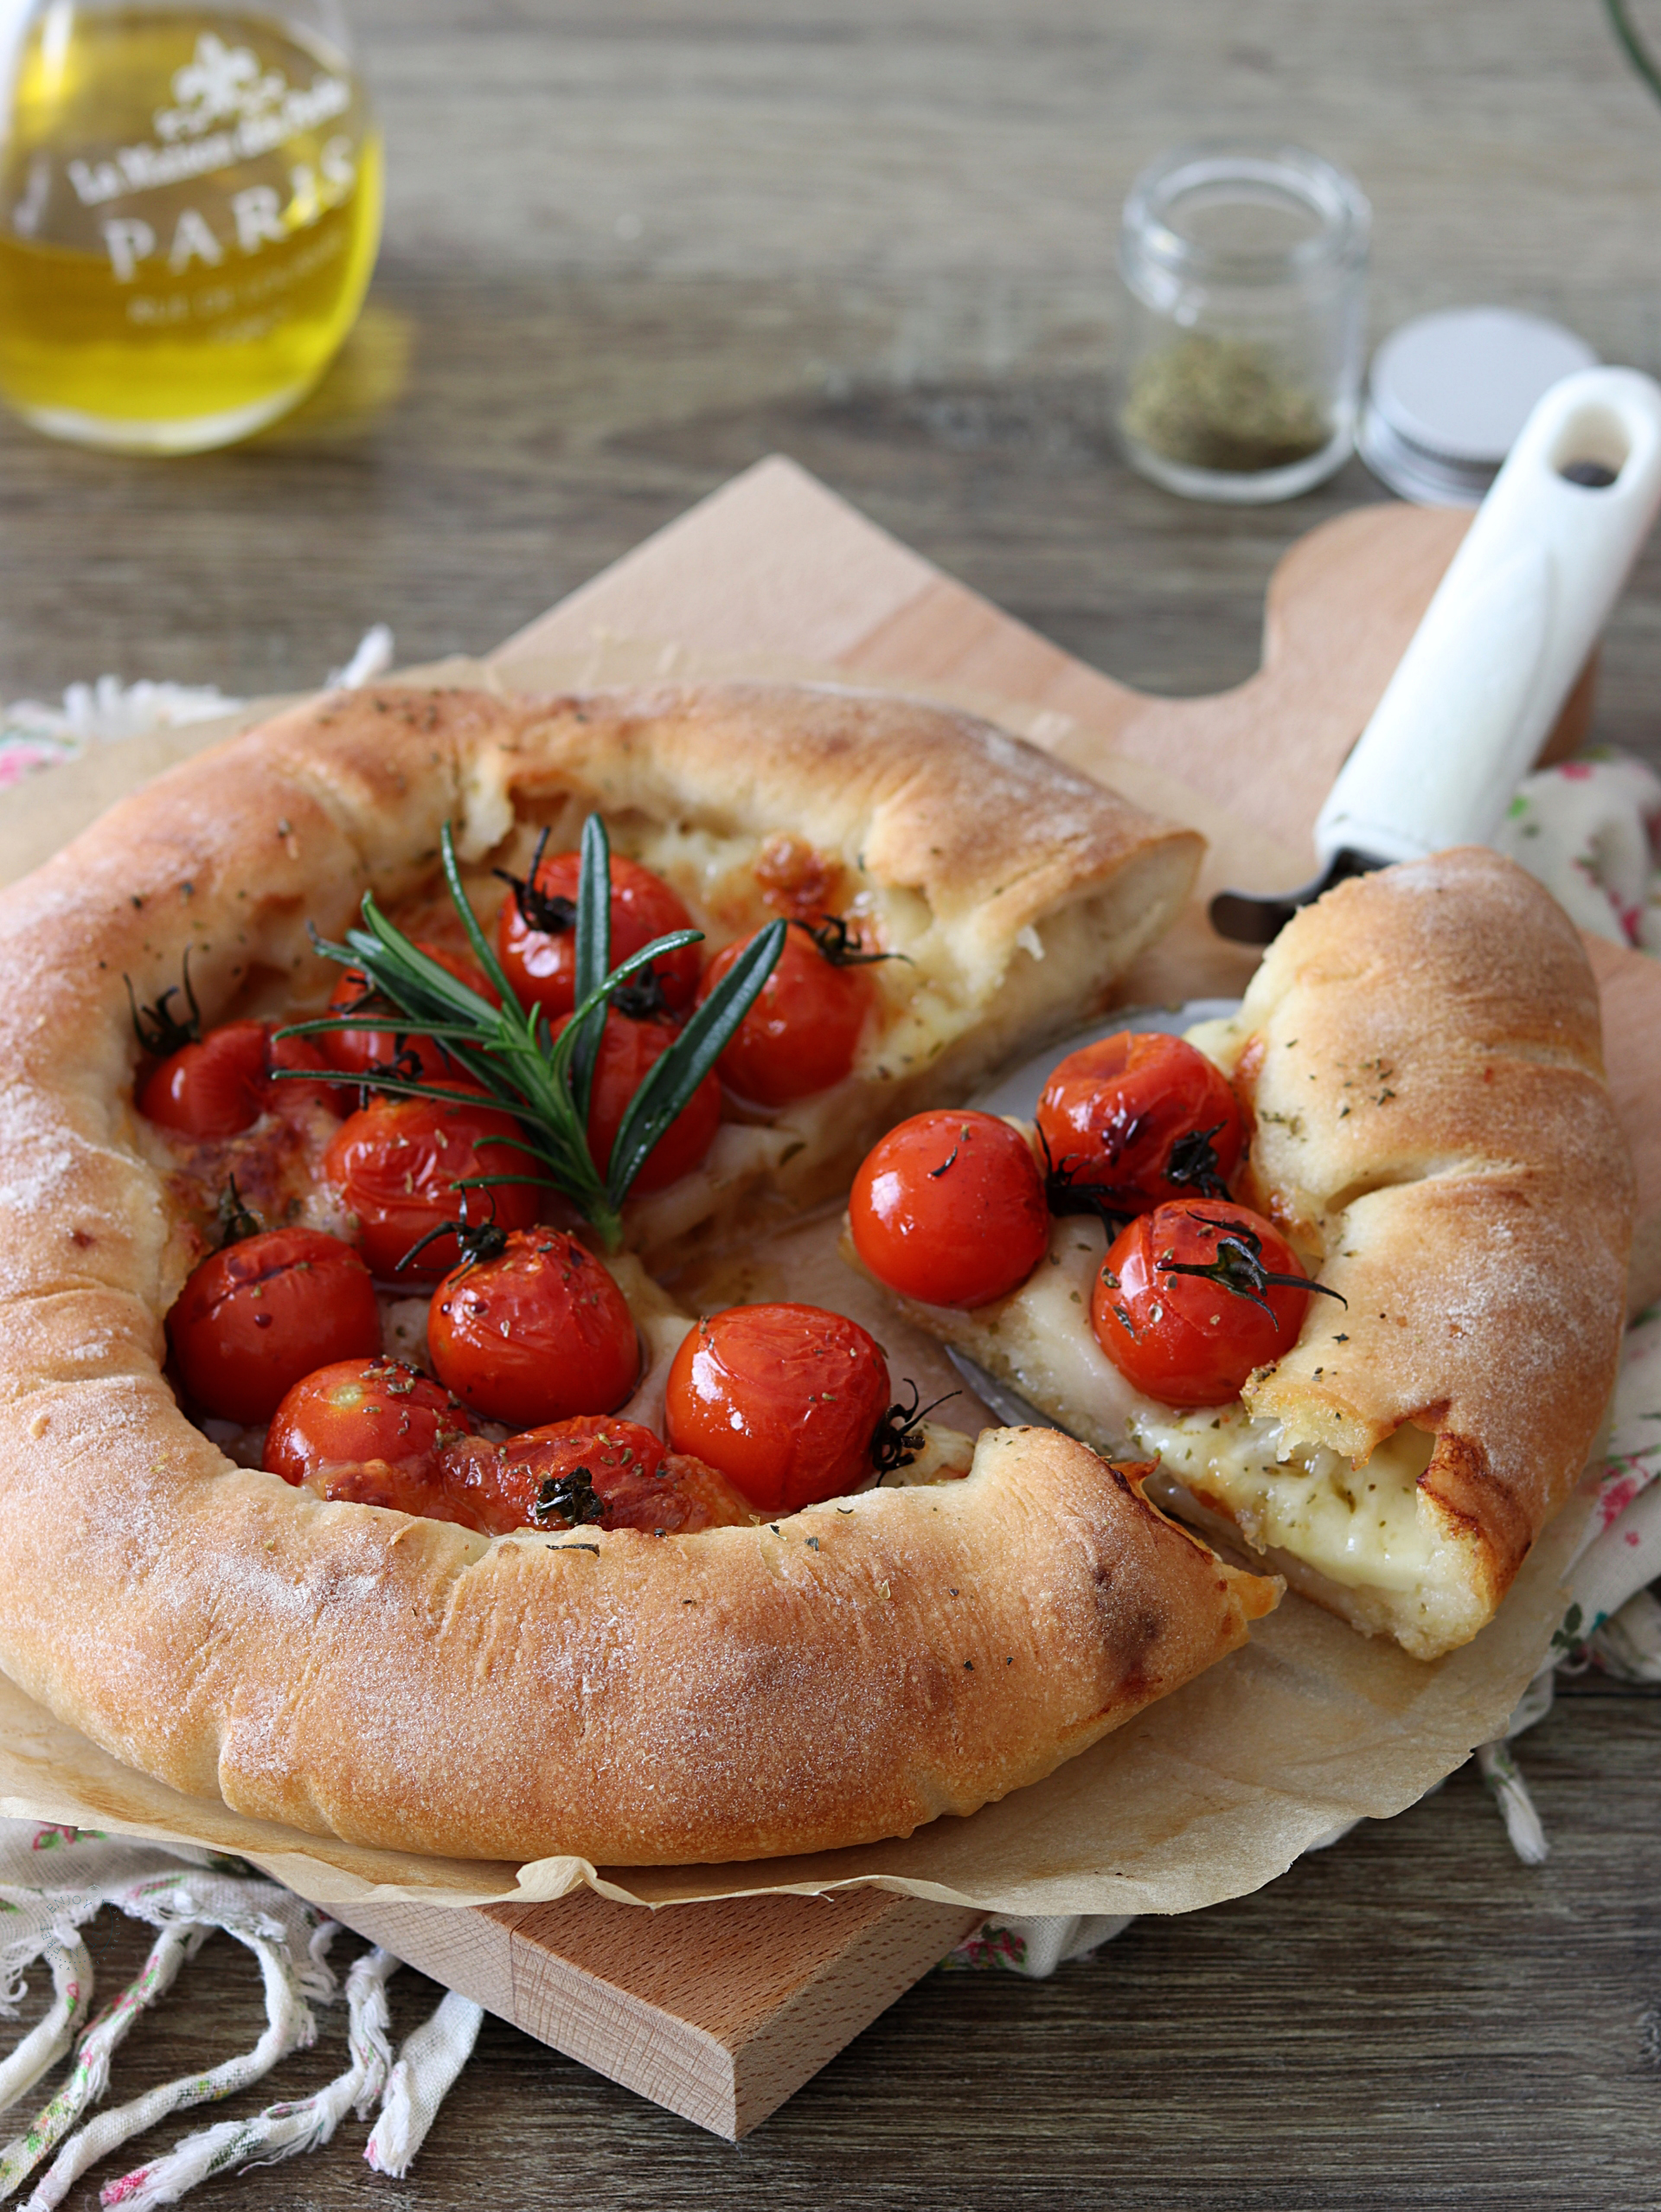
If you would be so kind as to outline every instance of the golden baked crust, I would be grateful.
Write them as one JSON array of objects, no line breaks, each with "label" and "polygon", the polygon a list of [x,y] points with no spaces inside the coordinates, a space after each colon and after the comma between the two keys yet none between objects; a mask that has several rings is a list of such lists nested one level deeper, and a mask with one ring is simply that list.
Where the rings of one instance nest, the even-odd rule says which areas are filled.
[{"label": "golden baked crust", "polygon": [[969,1316],[907,1305],[907,1317],[962,1349],[1098,1449],[1161,1454],[1149,1493],[1214,1534],[1241,1534],[1273,1570],[1368,1632],[1384,1631],[1427,1659],[1465,1642],[1491,1618],[1532,1544],[1582,1471],[1614,1382],[1634,1199],[1631,1161],[1602,1078],[1597,989],[1574,926],[1532,877],[1490,851],[1472,848],[1352,879],[1297,915],[1267,952],[1236,1016],[1190,1033],[1232,1076],[1255,1127],[1242,1198],[1284,1225],[1322,1281],[1348,1301],[1313,1298],[1295,1349],[1250,1378],[1234,1407],[1183,1414],[1138,1397],[1096,1346],[1084,1316],[1106,1242],[1094,1223],[1058,1222],[1048,1267],[1010,1298]]},{"label": "golden baked crust", "polygon": [[1404,1423],[1435,1438],[1418,1486],[1420,1508],[1470,1599],[1468,1634],[1491,1615],[1537,1536],[1579,1479],[1613,1389],[1619,1358],[1635,1196],[1631,1159],[1604,1082],[1597,987],[1576,932],[1555,900],[1527,873],[1488,850],[1470,848],[1350,881],[1298,916],[1272,946],[1218,1052],[1254,1115],[1252,1176],[1260,1203],[1324,1253],[1319,1278],[1349,1299],[1342,1319],[1312,1311],[1296,1348],[1242,1393],[1252,1414],[1284,1422],[1289,1436],[1360,1461]]},{"label": "golden baked crust", "polygon": [[[1274,1587],[1223,1568],[1090,1452],[1045,1433],[987,1433],[965,1482],[873,1492],[777,1524],[658,1539],[626,1530],[486,1539],[456,1527],[315,1497],[229,1462],[181,1415],[161,1375],[164,1320],[189,1258],[158,1176],[139,1150],[130,1098],[135,1053],[124,978],[146,999],[178,979],[183,952],[208,1018],[312,981],[306,920],[337,933],[369,885],[388,902],[421,888],[445,818],[474,861],[497,856],[520,807],[606,805],[625,850],[631,827],[721,813],[734,840],[784,828],[852,845],[860,886],[929,909],[913,941],[996,1003],[1020,932],[1087,910],[1137,945],[1150,927],[1126,886],[1185,886],[1193,844],[980,725],[848,695],[738,692],[534,702],[394,689],[336,696],[172,773],[0,900],[0,939],[11,988],[0,1014],[0,1664],[47,1706],[120,1757],[181,1788],[319,1832],[460,1856],[516,1858],[569,1850],[611,1863],[718,1859],[822,1848],[899,1833],[1031,1780],[1236,1645]],[[996,922],[953,885],[961,866]],[[973,1009],[955,1033],[973,1061]]]}]

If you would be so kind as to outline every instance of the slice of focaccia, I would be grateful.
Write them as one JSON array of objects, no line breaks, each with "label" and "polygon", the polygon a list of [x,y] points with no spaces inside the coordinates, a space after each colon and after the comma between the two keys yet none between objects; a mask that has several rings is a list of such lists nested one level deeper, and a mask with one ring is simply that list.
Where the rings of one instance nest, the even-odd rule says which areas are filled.
[{"label": "slice of focaccia", "polygon": [[1073,1017],[1168,918],[1190,881],[1197,845],[986,726],[918,706],[834,691],[740,689],[532,701],[392,688],[329,698],[176,770],[0,899],[8,991],[0,1021],[0,1666],[114,1754],[180,1788],[321,1833],[465,1856],[668,1863],[811,1850],[896,1835],[1033,1780],[1237,1645],[1278,1587],[1228,1568],[1144,1501],[1137,1477],[1048,1432],[987,1432],[965,1480],[865,1489],[787,1516],[697,1530],[539,1523],[504,1535],[312,1491],[228,1459],[183,1411],[164,1371],[164,1323],[201,1241],[162,1134],[134,1106],[136,1000],[189,986],[209,1025],[241,1012],[281,1017],[328,985],[307,926],[337,937],[368,888],[394,911],[428,894],[446,821],[493,902],[492,866],[520,867],[540,826],[563,838],[597,807],[617,848],[664,871],[717,942],[765,918],[780,886],[852,920],[889,953],[856,1069],[815,1114],[734,1127],[773,1148],[728,1162],[673,1221],[634,1220],[635,1246],[656,1250],[720,1213],[745,1176],[791,1200],[811,1194],[882,1124]]},{"label": "slice of focaccia", "polygon": [[1296,1346],[1222,1407],[1182,1411],[1138,1395],[1098,1345],[1087,1317],[1106,1235],[1087,1218],[1056,1221],[1047,1260],[1011,1297],[971,1313],[909,1306],[907,1312],[1097,1449],[1159,1455],[1149,1492],[1215,1533],[1235,1532],[1296,1587],[1368,1631],[1391,1633],[1414,1655],[1429,1658],[1465,1642],[1490,1619],[1541,1529],[1564,1504],[1585,1463],[1614,1382],[1634,1197],[1630,1159],[1602,1079],[1597,990],[1572,925],[1530,876],[1487,850],[1465,850],[1346,882],[1293,919],[1267,952],[1237,1015],[1190,1034],[1231,1078],[1254,1131],[1241,1197],[1282,1227],[1320,1281],[1348,1302],[1312,1298]]}]

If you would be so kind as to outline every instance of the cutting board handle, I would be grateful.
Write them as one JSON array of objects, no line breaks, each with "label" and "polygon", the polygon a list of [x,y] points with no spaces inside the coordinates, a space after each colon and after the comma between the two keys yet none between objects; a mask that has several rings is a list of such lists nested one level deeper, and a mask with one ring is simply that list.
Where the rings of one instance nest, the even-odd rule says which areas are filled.
[{"label": "cutting board handle", "polygon": [[1324,865],[1345,849],[1382,861],[1410,860],[1460,843],[1489,842],[1522,778],[1530,771],[1600,634],[1661,506],[1661,386],[1632,369],[1593,369],[1562,379],[1537,403],[1443,579],[1374,714],[1340,773],[1316,823],[1316,845]]}]

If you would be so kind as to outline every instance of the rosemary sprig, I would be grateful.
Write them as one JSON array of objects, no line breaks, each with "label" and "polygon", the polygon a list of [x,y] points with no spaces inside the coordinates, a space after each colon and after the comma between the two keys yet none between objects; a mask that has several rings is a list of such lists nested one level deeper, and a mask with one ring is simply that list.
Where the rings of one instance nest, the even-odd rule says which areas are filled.
[{"label": "rosemary sprig", "polygon": [[[592,816],[584,825],[577,919],[576,1008],[558,1036],[551,1038],[542,1008],[523,1009],[466,896],[447,823],[440,839],[446,882],[479,965],[501,997],[494,1007],[419,949],[366,894],[362,922],[340,945],[313,936],[317,949],[330,959],[359,970],[413,1029],[442,1042],[459,1068],[519,1122],[525,1134],[517,1144],[542,1171],[468,1179],[482,1185],[510,1181],[543,1183],[560,1190],[589,1221],[609,1252],[621,1244],[620,1207],[646,1158],[726,1048],[778,961],[787,927],[782,919],[768,926],[745,951],[652,1068],[631,1101],[604,1169],[592,1157],[587,1137],[587,1109],[606,1007],[622,985],[655,960],[702,938],[696,930],[678,931],[657,939],[613,968],[609,966],[610,853],[602,823]],[[477,1105],[473,1094],[394,1074],[376,1076],[376,1088],[392,1094]],[[292,1023],[281,1035],[311,1035],[363,1027],[361,1013]]]}]

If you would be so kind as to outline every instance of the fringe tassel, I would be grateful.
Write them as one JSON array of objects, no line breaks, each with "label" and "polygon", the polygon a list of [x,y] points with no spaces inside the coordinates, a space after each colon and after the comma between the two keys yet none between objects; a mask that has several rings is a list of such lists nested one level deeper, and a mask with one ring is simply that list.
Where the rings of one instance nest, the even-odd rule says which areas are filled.
[{"label": "fringe tassel", "polygon": [[387,2085],[380,2114],[363,2155],[372,2170],[395,2177],[403,2177],[425,2139],[444,2098],[471,2055],[483,2016],[482,2007],[454,1992],[447,1993],[432,2016],[405,2042]]},{"label": "fringe tassel", "polygon": [[[278,1932],[263,1918],[215,1914],[216,1923],[256,1953],[261,1967],[267,2011],[267,2029],[253,2049],[207,2071],[164,2084],[128,2104],[102,2113],[70,2137],[28,2202],[24,2212],[53,2212],[85,2171],[122,2145],[177,2110],[229,2095],[265,2075],[284,2055],[316,2040],[316,2021],[300,1991],[299,1978]],[[182,1959],[199,1948],[214,1922],[171,1925],[157,1941],[143,1983],[159,1959],[170,1958],[170,1982]],[[107,2049],[112,2049],[143,2005],[135,2004],[127,2016],[117,2020],[123,1999],[105,2017],[111,2026]],[[102,2023],[89,2031],[70,2084],[48,2113],[69,2096],[87,2062],[87,2049]],[[22,2143],[29,2152],[25,2172],[51,2145],[43,2136],[36,2146],[33,2129]],[[100,2089],[107,2077],[107,2050],[102,2053]],[[97,2072],[100,2060],[95,2056],[87,2071]],[[147,2004],[160,1991],[155,1988],[144,2000]]]},{"label": "fringe tassel", "polygon": [[31,2089],[67,2050],[84,2022],[95,1988],[94,1967],[86,1946],[73,1928],[60,1928],[46,1938],[39,1954],[48,1961],[53,1976],[55,1996],[52,2009],[0,2066],[0,2112],[4,2112]]},{"label": "fringe tassel", "polygon": [[1550,1849],[1539,1817],[1525,1784],[1517,1766],[1508,1742],[1503,1740],[1478,1747],[1477,1756],[1482,1776],[1503,1817],[1511,1844],[1523,1863],[1534,1867],[1545,1863]]},{"label": "fringe tassel", "polygon": [[303,2100],[274,2104],[248,2119],[219,2124],[183,2138],[171,2151],[107,2184],[100,2192],[100,2205],[141,2212],[174,2202],[202,2182],[228,2170],[268,2164],[317,2149],[328,2142],[350,2109],[363,2119],[384,2093],[392,2062],[386,1984],[401,1963],[378,1946],[355,1963],[347,1978],[349,2068],[323,2090]]},{"label": "fringe tassel", "polygon": [[86,2031],[67,2079],[20,2136],[0,2150],[0,2196],[10,2196],[48,2153],[73,2130],[83,2113],[106,2092],[112,2055],[136,2022],[170,1987],[186,1958],[199,1947],[207,1932],[180,1922],[164,1928],[152,1945],[142,1972]]}]

